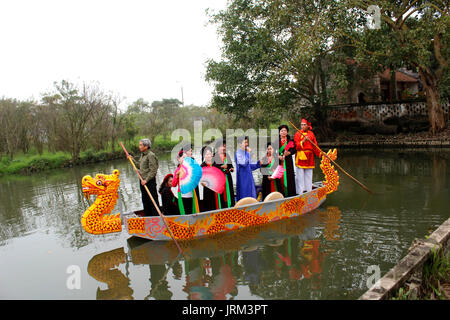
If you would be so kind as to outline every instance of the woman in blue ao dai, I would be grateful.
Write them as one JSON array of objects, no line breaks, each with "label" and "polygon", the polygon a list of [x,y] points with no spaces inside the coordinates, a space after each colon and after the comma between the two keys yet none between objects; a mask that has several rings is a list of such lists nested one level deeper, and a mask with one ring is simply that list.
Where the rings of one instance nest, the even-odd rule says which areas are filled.
[{"label": "woman in blue ao dai", "polygon": [[256,198],[256,194],[255,183],[253,178],[252,171],[260,168],[261,166],[259,161],[255,163],[251,161],[251,156],[250,154],[251,150],[248,146],[248,137],[241,137],[238,141],[240,148],[236,151],[235,155],[236,169],[236,175],[237,179],[236,184],[236,201],[246,197],[251,197]]}]

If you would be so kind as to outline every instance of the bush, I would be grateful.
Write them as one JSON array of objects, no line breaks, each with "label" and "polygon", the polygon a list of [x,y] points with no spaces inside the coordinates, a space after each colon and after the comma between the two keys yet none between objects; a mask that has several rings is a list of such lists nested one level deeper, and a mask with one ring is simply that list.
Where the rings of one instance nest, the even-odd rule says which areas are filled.
[{"label": "bush", "polygon": [[20,173],[24,174],[46,170],[51,169],[66,167],[70,161],[70,156],[67,154],[59,152],[54,154],[48,153],[41,155],[25,156],[19,157],[15,160],[12,161],[8,159],[3,158],[0,162],[0,175],[9,174],[15,174]]}]

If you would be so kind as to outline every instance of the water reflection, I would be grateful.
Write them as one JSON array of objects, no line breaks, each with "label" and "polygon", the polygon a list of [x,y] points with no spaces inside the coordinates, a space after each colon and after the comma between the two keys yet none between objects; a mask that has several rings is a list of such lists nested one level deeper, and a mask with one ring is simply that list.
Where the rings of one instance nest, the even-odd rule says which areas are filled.
[{"label": "water reflection", "polygon": [[127,276],[126,276],[117,268],[120,264],[125,263],[126,255],[123,247],[108,251],[94,256],[89,262],[87,269],[89,275],[98,281],[106,283],[109,288],[105,290],[97,289],[96,296],[97,300],[125,300],[132,299],[133,290],[130,287],[130,282]]},{"label": "water reflection", "polygon": [[[144,299],[169,299],[173,296],[167,277],[171,270],[175,279],[184,279],[182,290],[190,300],[230,300],[238,295],[238,285],[247,285],[253,295],[273,299],[287,298],[282,284],[285,280],[294,281],[310,281],[312,289],[319,289],[320,283],[321,265],[327,253],[320,249],[320,239],[338,240],[340,210],[336,207],[329,207],[325,209],[318,209],[307,215],[260,226],[251,227],[235,232],[220,234],[207,238],[181,242],[185,256],[180,256],[174,242],[154,242],[132,237],[127,240],[128,254],[123,247],[95,255],[88,264],[88,272],[90,276],[99,281],[107,284],[108,290],[97,289],[97,299],[133,299],[133,291],[130,287],[129,275],[125,275],[118,268],[120,264],[149,265],[151,290]],[[319,227],[323,222],[324,228]]]},{"label": "water reflection", "polygon": [[[228,237],[219,237],[186,244],[187,258],[177,259],[178,251],[175,245],[168,243],[141,243],[127,239],[126,232],[98,236],[87,234],[80,225],[80,217],[90,204],[82,197],[80,182],[84,174],[109,173],[119,168],[121,181],[118,204],[113,212],[127,212],[141,208],[139,181],[126,160],[95,164],[78,168],[51,171],[30,176],[0,177],[0,298],[91,299],[284,299],[355,299],[366,290],[367,266],[379,265],[382,273],[387,272],[406,252],[414,238],[423,237],[449,217],[448,202],[450,195],[450,152],[443,149],[422,151],[356,150],[339,150],[339,164],[377,193],[372,197],[343,175],[338,192],[327,198],[323,208],[296,220],[280,221],[281,226],[267,225],[265,229],[247,229]],[[68,291],[65,286],[66,266],[79,264],[87,280],[79,291]],[[157,180],[159,184],[165,174],[174,169],[174,165],[161,157]],[[314,181],[324,179],[319,169],[314,171]],[[260,176],[255,176],[255,182],[260,183]]]}]

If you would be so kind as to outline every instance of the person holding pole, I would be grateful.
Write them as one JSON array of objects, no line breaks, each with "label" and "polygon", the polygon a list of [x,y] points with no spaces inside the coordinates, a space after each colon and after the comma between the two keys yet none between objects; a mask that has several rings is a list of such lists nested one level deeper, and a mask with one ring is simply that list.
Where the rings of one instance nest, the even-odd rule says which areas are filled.
[{"label": "person holding pole", "polygon": [[[157,203],[157,197],[156,200],[145,183],[143,185],[144,189],[147,193],[157,213],[161,219],[163,221],[164,225],[169,232],[170,236],[176,245],[179,251],[179,255],[184,255],[183,251],[174,236],[172,231],[169,226],[166,220],[167,220],[165,216],[161,212]],[[140,181],[143,182],[144,180],[141,175],[133,160],[132,156],[130,156],[123,144],[121,141],[120,144],[124,151],[128,159],[139,177]],[[150,143],[147,144],[150,145]]]},{"label": "person holding pole", "polygon": [[[372,195],[374,194],[374,192],[366,187],[363,183],[358,180],[351,175],[343,168],[336,162],[327,155],[327,153],[323,152],[317,145],[317,143],[311,142],[313,141],[309,139],[307,135],[304,135],[305,139],[312,143],[314,147],[315,147],[321,152],[321,156],[324,156],[332,163],[338,168],[346,175],[366,191]],[[300,130],[290,121],[289,122],[298,132],[302,130]]]},{"label": "person holding pole", "polygon": [[155,207],[152,203],[150,198],[144,187],[145,184],[155,200],[158,201],[157,189],[156,182],[156,176],[159,164],[156,155],[151,151],[149,149],[151,145],[151,141],[148,139],[141,139],[139,143],[139,149],[141,153],[139,160],[137,160],[132,157],[131,158],[133,162],[137,168],[142,178],[140,182],[140,188],[142,196],[142,201],[144,209],[144,216],[158,216],[158,212],[157,212]]},{"label": "person holding pole", "polygon": [[315,168],[315,162],[314,155],[320,158],[322,152],[317,147],[317,142],[310,123],[305,119],[301,119],[301,130],[296,132],[294,139],[295,145],[297,150],[295,159],[296,171],[296,190],[297,194],[301,194],[305,191],[308,192],[312,190],[313,169]]}]

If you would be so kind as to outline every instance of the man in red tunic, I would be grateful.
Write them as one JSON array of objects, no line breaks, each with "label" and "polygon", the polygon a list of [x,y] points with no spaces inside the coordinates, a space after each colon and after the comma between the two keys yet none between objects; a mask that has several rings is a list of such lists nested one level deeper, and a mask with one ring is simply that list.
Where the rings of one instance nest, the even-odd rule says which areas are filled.
[{"label": "man in red tunic", "polygon": [[305,191],[308,192],[312,190],[312,182],[313,170],[315,167],[315,162],[314,155],[321,157],[321,151],[310,142],[309,140],[318,145],[310,124],[306,119],[302,119],[301,124],[301,130],[296,133],[294,137],[294,140],[297,151],[295,159],[296,169],[296,190],[297,194],[301,194]]}]

